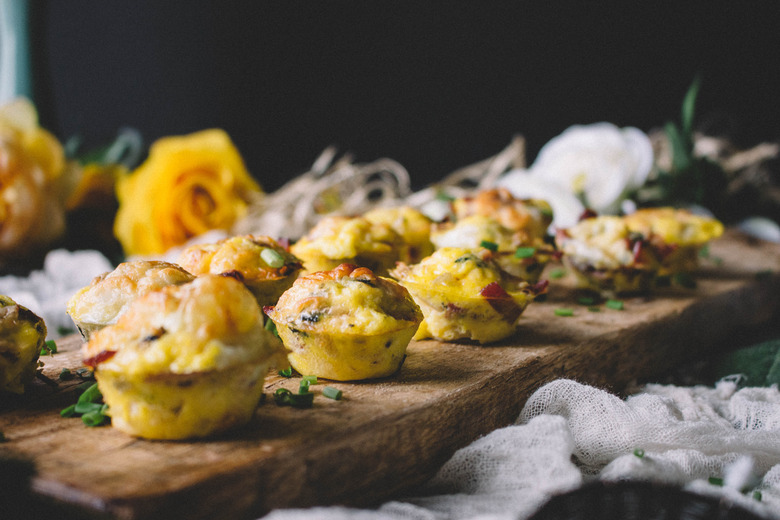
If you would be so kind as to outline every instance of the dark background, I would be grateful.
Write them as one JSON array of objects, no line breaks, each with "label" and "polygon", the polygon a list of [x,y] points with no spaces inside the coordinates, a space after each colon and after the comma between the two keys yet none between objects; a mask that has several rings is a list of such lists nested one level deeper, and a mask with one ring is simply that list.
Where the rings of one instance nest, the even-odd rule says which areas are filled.
[{"label": "dark background", "polygon": [[747,2],[499,2],[479,1],[321,2],[189,1],[49,0],[32,3],[35,92],[43,125],[63,139],[79,134],[90,147],[110,141],[122,125],[139,128],[147,144],[160,136],[188,133],[210,127],[222,127],[232,136],[253,174],[268,191],[307,169],[325,147],[334,144],[363,163],[387,156],[407,167],[418,188],[456,169],[500,152],[516,133],[526,136],[530,160],[545,142],[573,124],[606,121],[648,130],[678,117],[681,100],[697,73],[703,79],[697,120],[712,133],[724,133],[745,145],[780,138],[780,35],[780,2]]}]

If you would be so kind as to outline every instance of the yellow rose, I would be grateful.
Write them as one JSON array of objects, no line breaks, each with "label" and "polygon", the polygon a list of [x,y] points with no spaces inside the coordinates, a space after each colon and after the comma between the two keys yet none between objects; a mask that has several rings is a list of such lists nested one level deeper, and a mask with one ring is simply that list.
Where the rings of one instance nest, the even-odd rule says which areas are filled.
[{"label": "yellow rose", "polygon": [[130,175],[119,180],[117,187],[119,206],[114,225],[114,232],[127,255],[161,253],[211,229],[229,229],[238,218],[244,217],[250,197],[263,192],[247,170],[238,151],[226,133],[218,129],[210,129],[185,136],[165,137],[152,144],[147,160]]},{"label": "yellow rose", "polygon": [[31,102],[25,99],[19,99],[0,107],[0,260],[22,258],[38,248],[42,248],[61,236],[65,228],[65,221],[63,204],[64,196],[61,183],[66,164],[63,148],[54,136],[39,126],[37,112]]}]

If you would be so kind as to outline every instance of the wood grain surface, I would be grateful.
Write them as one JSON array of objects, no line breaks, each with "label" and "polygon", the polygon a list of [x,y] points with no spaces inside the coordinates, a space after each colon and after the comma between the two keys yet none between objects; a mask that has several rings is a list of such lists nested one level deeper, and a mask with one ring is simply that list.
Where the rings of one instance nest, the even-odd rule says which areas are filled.
[{"label": "wood grain surface", "polygon": [[[336,503],[365,506],[412,491],[432,475],[456,450],[496,428],[513,423],[530,393],[555,378],[570,378],[620,392],[637,380],[663,374],[681,363],[708,355],[727,334],[775,320],[780,314],[780,246],[751,240],[733,231],[711,245],[711,258],[703,260],[695,288],[668,287],[650,296],[624,298],[625,310],[611,310],[602,305],[598,313],[578,304],[569,279],[553,280],[546,301],[533,303],[524,314],[517,334],[505,342],[488,346],[421,341],[411,342],[405,364],[397,375],[380,381],[328,384],[344,391],[339,402],[317,395],[311,410],[275,406],[271,394],[282,385],[296,392],[299,378],[286,379],[270,374],[266,381],[266,399],[258,408],[250,424],[215,439],[193,442],[158,442],[135,439],[108,427],[88,428],[78,419],[61,418],[58,411],[75,401],[75,381],[58,381],[61,368],[80,368],[80,339],[72,336],[59,342],[60,353],[42,358],[49,384],[37,380],[24,397],[0,401],[0,429],[8,440],[0,445],[0,474],[25,463],[30,469],[29,490],[36,499],[78,515],[127,519],[186,518],[255,518],[272,509]],[[574,317],[555,316],[558,307],[574,308]],[[319,395],[322,385],[311,387]]]}]

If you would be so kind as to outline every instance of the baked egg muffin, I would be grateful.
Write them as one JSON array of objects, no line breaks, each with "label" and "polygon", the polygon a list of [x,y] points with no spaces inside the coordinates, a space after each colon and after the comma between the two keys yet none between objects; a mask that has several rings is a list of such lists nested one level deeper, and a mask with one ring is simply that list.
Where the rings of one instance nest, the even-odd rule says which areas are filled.
[{"label": "baked egg muffin", "polygon": [[477,249],[446,247],[437,250],[414,266],[401,263],[390,273],[408,290],[423,312],[424,319],[413,339],[433,338],[444,341],[453,341],[465,339],[486,343],[498,341],[515,333],[519,318],[531,301],[546,290],[546,283],[530,284],[526,281],[509,275],[496,264],[493,252],[485,248]]},{"label": "baked egg muffin", "polygon": [[301,374],[342,381],[362,380],[390,376],[399,370],[404,360],[407,347],[423,318],[421,311],[406,289],[394,281],[374,274],[370,269],[349,264],[341,264],[332,270],[315,272],[301,277],[280,298],[276,306],[266,309],[288,351],[289,364]]},{"label": "baked egg muffin", "polygon": [[229,274],[238,276],[254,295],[260,306],[273,305],[282,293],[290,287],[303,268],[301,261],[288,251],[282,244],[267,236],[242,235],[228,238],[215,243],[193,245],[184,250],[177,263],[194,275],[211,274]]},{"label": "baked egg muffin", "polygon": [[176,264],[160,261],[139,260],[121,263],[114,270],[95,277],[88,286],[84,287],[75,293],[66,304],[66,311],[80,332],[84,340],[88,340],[93,332],[116,322],[132,301],[143,294],[166,286],[183,284],[193,280],[194,276]]},{"label": "baked egg muffin", "polygon": [[540,199],[517,199],[507,188],[484,189],[473,196],[456,198],[451,204],[453,213],[456,220],[475,215],[489,216],[506,228],[516,233],[516,240],[525,245],[531,245],[538,239],[544,238],[553,219],[553,211],[549,203]]},{"label": "baked egg muffin", "polygon": [[416,263],[433,252],[434,247],[430,239],[430,235],[432,222],[430,218],[418,210],[408,206],[400,206],[396,207],[383,207],[370,210],[362,215],[371,222],[386,224],[399,234],[407,246],[406,256],[398,259],[408,263]]},{"label": "baked egg muffin", "polygon": [[239,281],[229,276],[203,275],[186,284],[166,287],[146,294],[134,300],[115,324],[96,331],[83,347],[84,364],[93,367],[98,386],[106,402],[113,426],[130,435],[151,439],[182,439],[206,437],[245,423],[252,417],[263,391],[264,378],[279,356],[283,359],[279,340],[263,326],[262,311],[250,291]]},{"label": "baked egg muffin", "polygon": [[4,392],[19,394],[24,393],[25,387],[34,379],[38,366],[38,359],[47,334],[47,330],[43,319],[25,307],[18,304],[8,296],[0,295],[0,394]]},{"label": "baked egg muffin", "polygon": [[328,216],[322,219],[307,234],[291,246],[291,252],[302,261],[307,272],[332,270],[344,262],[368,268],[378,275],[386,275],[398,259],[406,257],[408,248],[401,236],[386,223],[373,222],[363,217]]},{"label": "baked egg muffin", "polygon": [[540,238],[529,239],[527,234],[511,230],[492,217],[483,215],[470,215],[456,221],[433,225],[431,232],[431,240],[437,248],[451,247],[472,249],[489,248],[494,250],[493,258],[498,265],[508,273],[532,283],[538,282],[545,267],[556,253]]},{"label": "baked egg muffin", "polygon": [[564,262],[576,276],[577,284],[579,288],[600,292],[606,295],[631,293],[647,291],[654,286],[660,265],[659,259],[645,237],[630,230],[624,218],[617,216],[597,216],[589,218],[585,218],[572,227],[557,232],[556,239],[558,249],[562,252]]},{"label": "baked egg muffin", "polygon": [[723,224],[715,218],[694,214],[687,210],[668,207],[640,209],[624,218],[626,225],[631,232],[638,233],[646,238],[660,259],[659,275],[663,276],[683,272],[694,272],[698,266],[699,254],[702,247],[710,241],[721,236],[724,230]]}]

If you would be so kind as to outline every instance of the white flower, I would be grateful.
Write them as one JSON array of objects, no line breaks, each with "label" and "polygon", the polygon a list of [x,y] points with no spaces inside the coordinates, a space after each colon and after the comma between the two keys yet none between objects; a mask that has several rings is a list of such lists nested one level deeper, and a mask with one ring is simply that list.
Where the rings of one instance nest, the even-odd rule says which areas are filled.
[{"label": "white flower", "polygon": [[553,219],[550,231],[554,232],[555,228],[565,229],[577,223],[585,208],[579,199],[570,191],[561,185],[539,176],[533,176],[528,170],[516,169],[508,172],[497,180],[496,185],[507,189],[518,199],[539,199],[547,201],[551,206],[553,213]]},{"label": "white flower", "polygon": [[576,125],[569,128],[543,146],[529,171],[530,175],[558,184],[582,200],[590,208],[601,214],[617,214],[621,202],[631,190],[641,187],[645,182],[653,164],[653,150],[648,136],[638,128],[629,127],[621,129],[610,123],[603,122],[589,125]]}]

